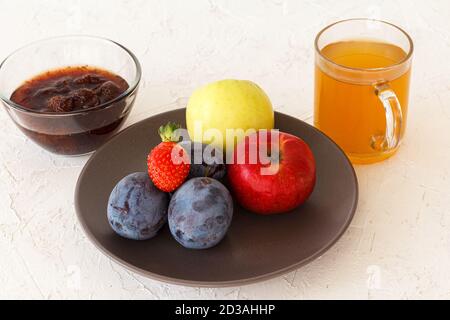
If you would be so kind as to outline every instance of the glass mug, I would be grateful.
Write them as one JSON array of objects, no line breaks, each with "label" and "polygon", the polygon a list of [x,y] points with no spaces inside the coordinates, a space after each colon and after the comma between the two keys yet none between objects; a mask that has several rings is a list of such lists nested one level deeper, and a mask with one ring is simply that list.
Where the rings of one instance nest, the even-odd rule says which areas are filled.
[{"label": "glass mug", "polygon": [[344,151],[353,163],[365,164],[384,160],[393,155],[398,148],[404,135],[407,113],[413,43],[408,34],[401,29],[387,22],[368,19],[351,19],[334,23],[321,31],[317,36],[315,42],[315,96],[314,125],[334,140]]}]

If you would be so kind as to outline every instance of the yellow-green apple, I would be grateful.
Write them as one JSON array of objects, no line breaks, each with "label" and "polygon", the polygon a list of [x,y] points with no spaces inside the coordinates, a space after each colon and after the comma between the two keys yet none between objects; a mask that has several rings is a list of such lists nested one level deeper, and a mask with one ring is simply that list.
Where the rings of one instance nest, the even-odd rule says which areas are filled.
[{"label": "yellow-green apple", "polygon": [[[236,146],[233,156],[233,163],[227,165],[229,184],[237,201],[242,207],[259,214],[275,214],[289,211],[306,201],[312,192],[316,181],[316,167],[313,153],[307,144],[301,139],[288,133],[276,132],[277,136],[271,137],[276,133],[268,131],[263,137],[261,130],[256,133],[248,136]],[[272,161],[267,161],[269,157],[263,157],[267,149]]]},{"label": "yellow-green apple", "polygon": [[[186,111],[186,122],[188,131],[190,136],[193,141],[208,143],[212,143],[224,148],[228,148],[232,151],[235,143],[243,139],[244,133],[249,129],[272,129],[274,125],[274,114],[271,102],[265,92],[256,84],[250,81],[244,80],[236,80],[228,79],[211,83],[197,89],[191,96],[188,103]],[[236,129],[242,133],[234,137],[232,141],[227,144],[227,129]],[[220,140],[215,137],[217,133],[222,136]]]}]

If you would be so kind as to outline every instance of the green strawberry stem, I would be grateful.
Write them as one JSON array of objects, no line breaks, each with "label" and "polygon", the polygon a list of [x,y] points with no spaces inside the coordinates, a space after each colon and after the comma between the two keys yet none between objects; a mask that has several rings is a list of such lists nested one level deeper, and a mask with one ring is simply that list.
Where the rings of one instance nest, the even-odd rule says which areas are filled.
[{"label": "green strawberry stem", "polygon": [[158,131],[161,138],[163,142],[178,142],[180,138],[179,135],[176,134],[176,130],[180,128],[181,126],[177,124],[172,122],[169,122],[165,125],[160,126],[159,130]]}]

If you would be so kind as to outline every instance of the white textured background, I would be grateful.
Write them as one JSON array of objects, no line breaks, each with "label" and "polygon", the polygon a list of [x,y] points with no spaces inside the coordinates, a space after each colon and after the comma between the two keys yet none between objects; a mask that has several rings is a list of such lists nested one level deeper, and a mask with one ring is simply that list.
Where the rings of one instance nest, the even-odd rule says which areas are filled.
[{"label": "white textured background", "polygon": [[1,59],[13,50],[31,41],[54,35],[83,33],[107,37],[122,43],[136,53],[143,66],[143,83],[128,124],[163,111],[184,106],[187,98],[194,88],[206,82],[228,77],[250,79],[260,84],[269,95],[276,109],[310,122],[312,116],[313,82],[313,38],[321,28],[334,21],[352,17],[374,17],[397,23],[410,33],[416,44],[407,135],[402,147],[394,158],[379,164],[356,167],[360,185],[360,203],[355,219],[341,240],[319,259],[297,271],[272,280],[248,286],[222,289],[203,289],[168,285],[131,273],[103,256],[85,237],[75,217],[73,195],[77,177],[87,158],[67,158],[55,156],[41,150],[22,135],[1,109],[0,118],[0,298],[136,298],[141,299],[180,298],[244,298],[326,298],[450,298],[450,6],[447,0],[361,1],[357,0],[289,1],[110,1],[60,1],[0,0]]}]

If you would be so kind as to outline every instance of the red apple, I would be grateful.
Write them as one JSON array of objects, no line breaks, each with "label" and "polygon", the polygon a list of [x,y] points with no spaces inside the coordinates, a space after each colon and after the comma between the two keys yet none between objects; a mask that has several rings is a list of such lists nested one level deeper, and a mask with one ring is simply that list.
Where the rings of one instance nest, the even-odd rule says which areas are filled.
[{"label": "red apple", "polygon": [[[316,168],[313,153],[307,144],[301,139],[291,134],[278,132],[278,149],[276,143],[276,133],[259,131],[248,136],[236,146],[233,155],[233,163],[228,165],[228,178],[230,186],[236,199],[241,206],[253,212],[264,215],[281,213],[289,211],[306,201],[312,192],[315,184],[316,176]],[[268,163],[259,155],[261,149],[265,155],[267,150],[267,154],[279,159]],[[250,151],[254,153],[258,149],[258,157],[250,155]],[[267,147],[264,149],[263,143],[267,143]]]}]

